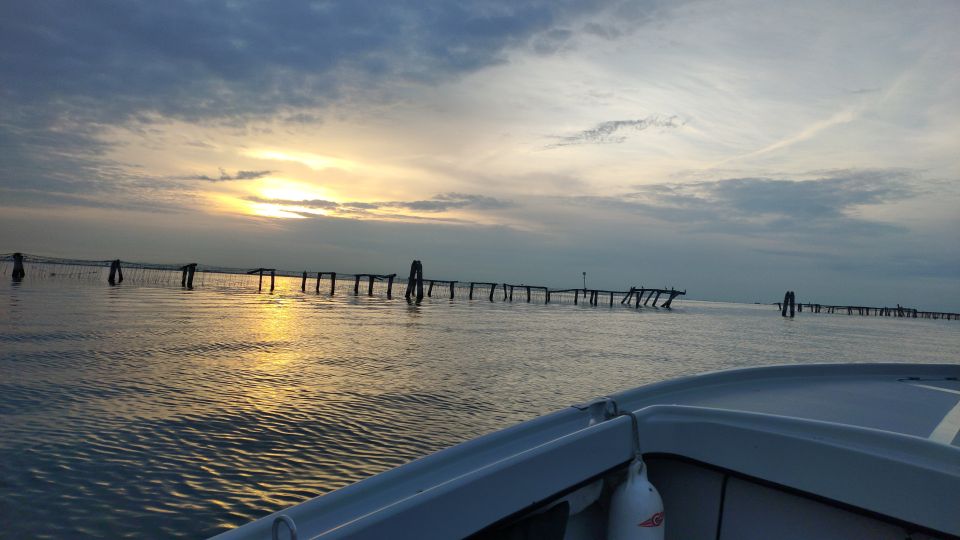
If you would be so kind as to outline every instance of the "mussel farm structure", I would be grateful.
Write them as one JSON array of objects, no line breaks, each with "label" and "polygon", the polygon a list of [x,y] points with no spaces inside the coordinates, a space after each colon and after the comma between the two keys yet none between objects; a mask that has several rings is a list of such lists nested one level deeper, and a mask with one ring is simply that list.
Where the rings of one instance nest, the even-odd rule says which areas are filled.
[{"label": "mussel farm structure", "polygon": [[[112,286],[130,282],[152,285],[177,285],[188,290],[205,286],[241,289],[274,292],[281,278],[289,289],[298,285],[301,292],[326,295],[381,296],[393,299],[397,274],[369,273],[341,273],[325,270],[317,270],[296,272],[265,267],[247,269],[212,266],[195,263],[157,264],[126,261],[118,259],[106,260],[71,259],[16,253],[0,254],[0,275],[9,275],[15,281],[56,278],[104,281]],[[403,295],[408,302],[419,302],[426,298],[440,298],[549,304],[554,303],[570,303],[577,305],[666,308],[670,309],[675,299],[686,294],[686,290],[632,286],[625,290],[583,288],[557,288],[521,283],[456,280],[424,277],[422,261],[414,260],[406,279]]]}]

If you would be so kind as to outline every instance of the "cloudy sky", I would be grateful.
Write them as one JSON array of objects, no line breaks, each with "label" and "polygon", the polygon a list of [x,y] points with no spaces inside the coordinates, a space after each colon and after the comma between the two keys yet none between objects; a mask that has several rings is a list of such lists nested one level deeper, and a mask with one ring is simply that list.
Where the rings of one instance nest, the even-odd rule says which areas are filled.
[{"label": "cloudy sky", "polygon": [[801,301],[894,305],[960,311],[960,31],[960,2],[685,2],[663,1],[307,2],[139,0],[0,0],[0,250],[64,256],[366,272],[403,272],[413,258],[423,259],[427,277],[576,285],[585,270],[591,286],[676,286],[701,299],[771,302],[793,288]]}]

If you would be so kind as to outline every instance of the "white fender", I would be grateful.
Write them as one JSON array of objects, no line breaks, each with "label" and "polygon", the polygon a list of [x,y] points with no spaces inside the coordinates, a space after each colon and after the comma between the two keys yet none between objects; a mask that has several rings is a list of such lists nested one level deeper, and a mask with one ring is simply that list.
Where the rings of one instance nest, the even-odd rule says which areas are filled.
[{"label": "white fender", "polygon": [[636,458],[629,466],[626,480],[616,488],[612,496],[608,521],[607,540],[663,540],[665,536],[665,523],[662,499],[656,489],[648,480],[645,465],[641,459]]}]

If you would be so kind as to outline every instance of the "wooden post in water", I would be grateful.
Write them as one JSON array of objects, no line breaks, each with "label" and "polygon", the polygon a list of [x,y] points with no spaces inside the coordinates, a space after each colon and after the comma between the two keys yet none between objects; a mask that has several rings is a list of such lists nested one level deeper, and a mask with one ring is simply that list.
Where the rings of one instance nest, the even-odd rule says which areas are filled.
[{"label": "wooden post in water", "polygon": [[359,291],[359,284],[361,276],[361,275],[357,274],[359,275],[355,275],[354,295],[358,297]]},{"label": "wooden post in water", "polygon": [[579,295],[579,289],[576,289],[575,292],[574,304],[577,305],[578,305]]},{"label": "wooden post in water", "polygon": [[491,284],[490,287],[489,297],[489,301],[492,302],[494,301],[494,293],[496,288],[495,284]]},{"label": "wooden post in water", "polygon": [[307,273],[308,272],[304,271],[302,273],[301,292],[305,292],[306,283],[307,279]]},{"label": "wooden post in water", "polygon": [[188,290],[193,290],[193,283],[196,270],[197,267],[197,263],[192,263],[186,266],[187,272],[186,286]]},{"label": "wooden post in water", "polygon": [[470,282],[469,291],[469,295],[468,299],[471,300],[473,299],[474,283],[475,282]]},{"label": "wooden post in water", "polygon": [[375,276],[371,274],[371,275],[368,276],[368,296],[372,296],[373,292]]},{"label": "wooden post in water", "polygon": [[641,287],[640,289],[635,291],[635,309],[639,309],[643,295],[645,291],[646,290]]},{"label": "wooden post in water", "polygon": [[23,255],[18,252],[13,254],[13,270],[11,274],[13,281],[21,281],[25,276],[25,272],[23,264]]},{"label": "wooden post in water", "polygon": [[661,293],[661,291],[657,289],[656,296],[653,302],[652,307],[657,307],[657,303],[659,300]]},{"label": "wooden post in water", "polygon": [[790,291],[786,291],[784,296],[783,303],[781,309],[781,313],[782,317],[786,317],[789,303]]},{"label": "wooden post in water", "polygon": [[623,304],[631,300],[635,290],[635,287],[631,287],[627,295],[621,300],[621,304]]},{"label": "wooden post in water", "polygon": [[507,299],[507,284],[505,283],[502,284],[503,294],[503,301],[506,301]]},{"label": "wooden post in water", "polygon": [[530,286],[526,286],[526,299],[527,303],[529,303],[531,299],[531,288]]},{"label": "wooden post in water", "polygon": [[330,296],[334,296],[335,292],[336,280],[336,276],[337,276],[336,272],[331,272],[331,281]]},{"label": "wooden post in water", "polygon": [[789,292],[790,300],[790,307],[789,314],[790,318],[794,318],[795,314],[795,293],[792,291]]},{"label": "wooden post in water", "polygon": [[514,286],[512,285],[510,285],[509,297],[509,301],[512,302],[513,300]]},{"label": "wooden post in water", "polygon": [[610,294],[609,307],[613,307],[614,294],[611,290]]},{"label": "wooden post in water", "polygon": [[275,286],[275,269],[271,269],[270,272],[270,293],[274,292]]},{"label": "wooden post in water", "polygon": [[416,270],[418,261],[414,260],[411,264],[407,285],[405,293],[405,297],[408,301],[414,293],[415,282],[416,278]]},{"label": "wooden post in water", "polygon": [[263,270],[262,268],[257,271],[259,271],[258,292],[262,291],[263,274]]},{"label": "wooden post in water", "polygon": [[186,266],[181,267],[182,275],[181,283],[181,287],[186,287],[186,283],[188,270],[188,265],[184,265]]},{"label": "wooden post in water", "polygon": [[450,281],[449,287],[450,299],[454,299],[455,295],[455,287],[456,281]]},{"label": "wooden post in water", "polygon": [[108,278],[108,282],[111,286],[117,283],[122,283],[123,279],[122,270],[120,264],[120,259],[115,259],[117,260],[112,261]]},{"label": "wooden post in water", "polygon": [[545,304],[549,304],[550,302],[550,290],[547,288],[545,288]]},{"label": "wooden post in water", "polygon": [[387,297],[388,299],[392,299],[392,289],[393,283],[395,276],[395,274],[391,274],[387,276],[388,278]]},{"label": "wooden post in water", "polygon": [[316,294],[319,294],[322,275],[322,271],[317,273],[316,285],[315,290]]},{"label": "wooden post in water", "polygon": [[432,292],[434,284],[434,280],[430,280],[429,283],[427,293],[427,297],[432,297]]},{"label": "wooden post in water", "polygon": [[670,308],[672,304],[672,301],[681,293],[678,291],[676,291],[672,288],[671,287],[670,296],[666,303],[661,306],[665,308]]},{"label": "wooden post in water", "polygon": [[419,261],[417,261],[416,282],[416,299],[418,303],[421,302],[424,296],[423,285],[423,272],[422,263]]}]

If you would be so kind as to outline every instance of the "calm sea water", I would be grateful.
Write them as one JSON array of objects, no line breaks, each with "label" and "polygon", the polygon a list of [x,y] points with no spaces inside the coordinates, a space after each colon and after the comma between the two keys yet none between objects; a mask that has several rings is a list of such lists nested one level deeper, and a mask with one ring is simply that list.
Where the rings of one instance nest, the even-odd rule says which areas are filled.
[{"label": "calm sea water", "polygon": [[672,311],[660,310],[537,304],[431,299],[416,307],[396,299],[300,294],[297,281],[286,281],[275,294],[257,293],[255,287],[182,289],[48,280],[0,284],[0,535],[11,538],[206,537],[457,443],[589,398],[681,375],[734,367],[784,363],[901,361],[912,362],[960,362],[960,322],[799,313],[795,320],[782,319],[774,307],[677,300]]}]

